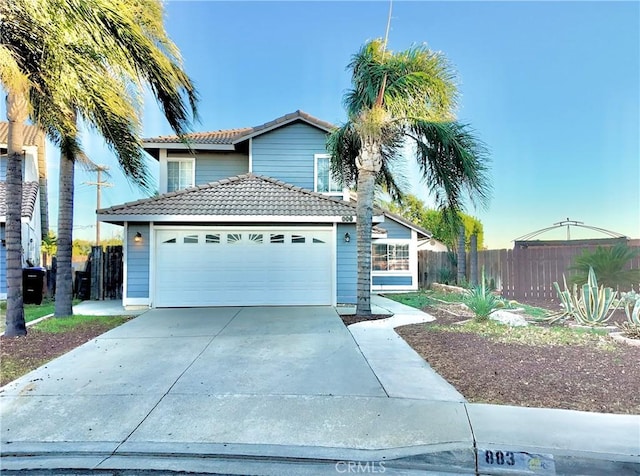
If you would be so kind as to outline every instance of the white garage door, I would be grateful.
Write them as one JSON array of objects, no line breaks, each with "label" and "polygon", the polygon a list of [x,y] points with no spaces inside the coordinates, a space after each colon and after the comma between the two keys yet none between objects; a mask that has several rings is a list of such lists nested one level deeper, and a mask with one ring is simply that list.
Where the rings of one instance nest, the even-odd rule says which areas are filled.
[{"label": "white garage door", "polygon": [[332,229],[233,228],[164,229],[159,227],[156,231],[155,301],[156,307],[207,306],[293,305],[332,305],[332,240]]}]

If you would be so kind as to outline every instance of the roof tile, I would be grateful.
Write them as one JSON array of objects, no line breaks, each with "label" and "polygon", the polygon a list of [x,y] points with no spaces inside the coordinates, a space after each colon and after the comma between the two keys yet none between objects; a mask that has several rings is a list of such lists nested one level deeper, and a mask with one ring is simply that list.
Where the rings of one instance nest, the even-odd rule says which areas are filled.
[{"label": "roof tile", "polygon": [[[39,186],[38,182],[23,182],[22,201],[22,212],[21,216],[25,218],[31,218],[35,209],[35,205]],[[6,197],[6,191],[7,185],[5,181],[0,181],[0,217],[6,217],[7,210]]]},{"label": "roof tile", "polygon": [[[24,136],[23,141],[24,145],[29,146],[38,146],[38,128],[32,125],[24,125]],[[5,122],[0,122],[0,144],[7,144],[8,138],[8,122],[4,121]]]},{"label": "roof tile", "polygon": [[[184,135],[187,141],[193,144],[233,144],[248,136],[297,119],[302,119],[323,129],[329,130],[335,127],[333,124],[319,119],[303,111],[299,110],[258,126],[244,128],[193,133]],[[182,142],[178,136],[174,135],[169,135],[152,138],[143,139],[143,142],[148,143],[160,144],[167,143],[178,143]]]},{"label": "roof tile", "polygon": [[199,186],[97,211],[100,215],[114,217],[128,215],[161,216],[309,216],[334,216],[355,215],[355,206],[346,202],[275,180],[269,177],[246,174]]}]

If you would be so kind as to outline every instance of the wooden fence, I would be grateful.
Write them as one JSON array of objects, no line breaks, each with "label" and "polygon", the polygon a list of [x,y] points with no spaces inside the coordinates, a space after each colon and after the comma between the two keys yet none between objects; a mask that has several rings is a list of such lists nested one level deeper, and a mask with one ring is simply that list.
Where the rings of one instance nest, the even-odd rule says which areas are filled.
[{"label": "wooden fence", "polygon": [[[478,252],[478,271],[484,269],[485,279],[505,297],[515,299],[543,299],[556,298],[553,282],[562,283],[563,274],[568,277],[573,273],[568,269],[573,263],[574,258],[585,249],[595,249],[594,245],[581,244],[571,245],[528,247],[516,247],[512,250],[483,250]],[[455,260],[450,252],[420,251],[418,261],[420,287],[427,288],[432,282],[442,282],[444,276],[453,276],[455,281]],[[627,268],[640,269],[640,256],[638,256],[627,265]],[[640,249],[638,246],[630,246],[634,249]],[[469,264],[469,252],[466,257]],[[470,281],[469,275],[466,281]]]},{"label": "wooden fence", "polygon": [[123,269],[123,255],[122,246],[108,246],[104,249],[100,246],[93,246],[87,263],[86,270],[90,284],[90,300],[122,299]]}]

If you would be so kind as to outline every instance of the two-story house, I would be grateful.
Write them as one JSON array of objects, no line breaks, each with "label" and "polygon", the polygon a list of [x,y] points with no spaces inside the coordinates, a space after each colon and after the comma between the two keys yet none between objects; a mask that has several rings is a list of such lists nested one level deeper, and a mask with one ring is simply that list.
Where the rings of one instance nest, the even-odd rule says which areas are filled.
[{"label": "two-story house", "polygon": [[[23,159],[22,163],[23,187],[21,228],[22,236],[22,267],[38,266],[40,262],[40,252],[42,236],[42,223],[47,223],[47,209],[46,193],[40,194],[40,183],[46,183],[46,171],[44,134],[35,127],[27,125],[24,129]],[[0,122],[0,299],[6,299],[7,294],[6,271],[6,233],[5,229],[7,209],[6,194],[6,182],[8,127],[8,122]]]},{"label": "two-story house", "polygon": [[[332,305],[356,302],[356,203],[342,200],[350,195],[332,180],[325,143],[328,133],[335,127],[300,110],[256,127],[189,134],[191,150],[174,135],[145,140],[145,149],[159,162],[160,196],[97,211],[99,220],[124,226],[124,305],[162,307],[246,305]],[[430,238],[429,232],[392,214],[380,212],[374,219],[372,285],[374,290],[417,290],[417,241]]]}]

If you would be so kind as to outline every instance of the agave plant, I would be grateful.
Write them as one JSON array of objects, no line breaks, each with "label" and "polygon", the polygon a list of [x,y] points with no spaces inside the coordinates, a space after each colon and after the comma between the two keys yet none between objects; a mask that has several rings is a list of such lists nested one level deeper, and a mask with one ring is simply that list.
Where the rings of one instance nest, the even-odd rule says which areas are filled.
[{"label": "agave plant", "polygon": [[617,308],[616,300],[617,292],[611,288],[602,286],[598,287],[597,279],[594,270],[590,266],[588,274],[587,282],[579,288],[575,283],[570,291],[568,287],[564,275],[564,290],[561,290],[557,282],[554,282],[554,286],[564,308],[564,315],[575,319],[578,324],[590,326],[595,326],[604,325],[610,318],[613,313]]},{"label": "agave plant", "polygon": [[483,267],[482,274],[481,284],[467,291],[463,302],[474,312],[476,320],[481,321],[487,320],[492,312],[500,307],[499,298],[494,295],[487,286]]},{"label": "agave plant", "polygon": [[630,292],[622,293],[620,302],[623,306],[627,319],[626,321],[618,326],[626,337],[637,339],[640,339],[640,294],[636,293],[633,289]]},{"label": "agave plant", "polygon": [[627,319],[627,323],[634,324],[640,326],[640,294],[639,294],[633,290],[629,292],[625,292],[621,294],[620,302],[623,306]]}]

